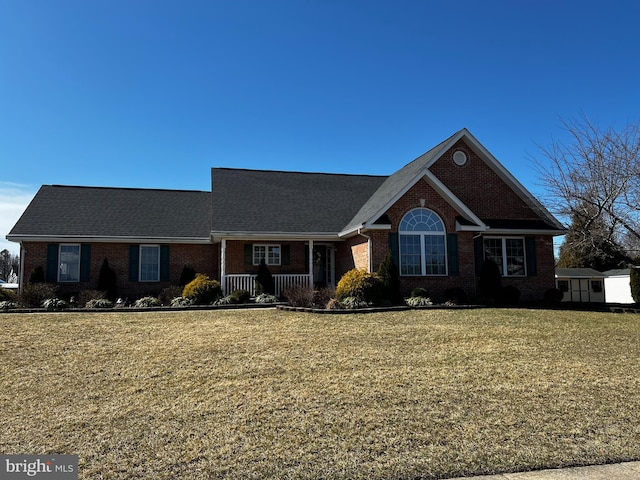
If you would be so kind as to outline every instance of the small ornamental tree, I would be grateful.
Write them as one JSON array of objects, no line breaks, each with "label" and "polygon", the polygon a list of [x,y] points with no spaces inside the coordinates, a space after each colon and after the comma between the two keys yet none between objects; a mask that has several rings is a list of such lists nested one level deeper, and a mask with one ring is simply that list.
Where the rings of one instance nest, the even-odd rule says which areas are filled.
[{"label": "small ornamental tree", "polygon": [[631,294],[633,299],[635,303],[640,303],[640,267],[630,267],[630,284]]},{"label": "small ornamental tree", "polygon": [[189,265],[185,265],[182,270],[179,282],[179,285],[183,287],[189,283],[196,277],[196,273],[194,269]]},{"label": "small ornamental tree", "polygon": [[105,292],[106,298],[112,301],[116,299],[117,295],[117,280],[115,271],[111,268],[106,257],[103,261],[99,274],[97,285],[97,290]]},{"label": "small ornamental tree", "polygon": [[377,275],[382,283],[383,295],[393,304],[398,304],[402,303],[402,297],[400,289],[400,280],[399,271],[393,260],[391,252],[387,252],[378,269]]},{"label": "small ornamental tree", "polygon": [[264,259],[262,259],[258,268],[257,276],[256,281],[256,293],[260,294],[264,293],[272,295],[275,293],[275,286],[272,274],[271,273],[266,264]]},{"label": "small ornamental tree", "polygon": [[36,266],[31,272],[29,276],[28,283],[31,284],[44,283],[46,279],[44,270],[42,266]]},{"label": "small ornamental tree", "polygon": [[487,257],[484,262],[480,274],[480,292],[489,303],[493,303],[500,298],[501,288],[501,277],[498,265],[491,258]]}]

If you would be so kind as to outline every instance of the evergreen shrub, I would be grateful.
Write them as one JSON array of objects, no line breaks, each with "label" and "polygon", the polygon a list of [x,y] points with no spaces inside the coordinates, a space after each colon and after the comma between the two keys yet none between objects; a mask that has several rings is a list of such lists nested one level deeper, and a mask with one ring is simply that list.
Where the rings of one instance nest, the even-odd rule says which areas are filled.
[{"label": "evergreen shrub", "polygon": [[342,303],[344,299],[351,297],[363,302],[376,304],[380,303],[384,296],[382,283],[377,274],[368,272],[364,269],[358,269],[356,268],[349,271],[342,276],[336,288],[336,297],[338,301]]},{"label": "evergreen shrub", "polygon": [[207,275],[198,273],[193,280],[186,285],[185,286],[181,296],[192,299],[195,304],[205,305],[213,303],[222,296],[222,291],[220,282],[210,279]]},{"label": "evergreen shrub", "polygon": [[630,267],[630,284],[631,294],[633,299],[635,303],[640,303],[640,272],[638,267]]},{"label": "evergreen shrub", "polygon": [[242,304],[249,303],[251,297],[250,293],[246,290],[242,289],[238,289],[238,290],[233,291],[230,296],[232,304]]},{"label": "evergreen shrub", "polygon": [[103,262],[99,273],[97,285],[97,290],[104,292],[105,298],[109,299],[113,301],[117,298],[117,279],[115,271],[111,268],[109,264],[107,259],[105,258]]},{"label": "evergreen shrub", "polygon": [[395,264],[391,252],[387,252],[378,269],[377,273],[382,283],[383,296],[392,304],[402,304],[402,299],[400,277],[398,268]]},{"label": "evergreen shrub", "polygon": [[263,293],[273,295],[275,292],[275,286],[274,282],[273,277],[264,260],[262,259],[258,268],[257,276],[255,282],[256,295]]}]

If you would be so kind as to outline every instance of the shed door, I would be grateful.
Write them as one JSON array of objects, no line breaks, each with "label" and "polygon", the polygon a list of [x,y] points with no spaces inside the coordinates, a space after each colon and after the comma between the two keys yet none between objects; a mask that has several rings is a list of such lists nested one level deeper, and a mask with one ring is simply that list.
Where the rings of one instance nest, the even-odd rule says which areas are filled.
[{"label": "shed door", "polygon": [[590,302],[589,279],[570,279],[570,287],[571,301],[576,302]]}]

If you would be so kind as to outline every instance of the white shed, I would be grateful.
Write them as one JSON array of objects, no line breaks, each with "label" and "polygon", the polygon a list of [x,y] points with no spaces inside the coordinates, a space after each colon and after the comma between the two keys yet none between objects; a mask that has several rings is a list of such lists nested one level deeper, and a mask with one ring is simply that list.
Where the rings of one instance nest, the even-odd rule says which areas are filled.
[{"label": "white shed", "polygon": [[628,304],[635,303],[631,294],[630,279],[630,268],[625,269],[617,269],[604,272],[605,296],[605,301],[608,303],[615,303]]},{"label": "white shed", "polygon": [[605,291],[604,282],[605,276],[603,273],[591,268],[556,268],[556,285],[564,294],[562,301],[581,302],[592,302],[605,303]]}]

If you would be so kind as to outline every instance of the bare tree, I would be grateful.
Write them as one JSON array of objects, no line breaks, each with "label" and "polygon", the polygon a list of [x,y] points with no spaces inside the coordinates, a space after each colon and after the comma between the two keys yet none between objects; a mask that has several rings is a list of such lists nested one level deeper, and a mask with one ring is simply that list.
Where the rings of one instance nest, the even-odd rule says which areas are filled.
[{"label": "bare tree", "polygon": [[[604,233],[605,237],[599,239],[629,248],[640,245],[640,122],[628,123],[619,130],[613,128],[601,129],[582,114],[579,119],[562,123],[569,134],[569,140],[566,144],[554,140],[549,147],[539,147],[546,161],[537,161],[542,183],[553,200],[550,204],[555,206],[554,213],[565,218],[580,218],[584,235],[575,235],[573,241],[580,241],[583,247],[593,240],[588,233],[595,224],[602,224],[597,230]],[[640,251],[628,251],[629,254],[637,257]]]}]

